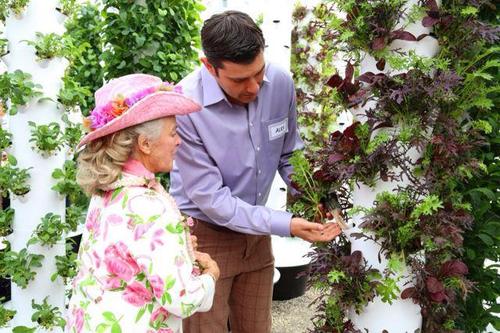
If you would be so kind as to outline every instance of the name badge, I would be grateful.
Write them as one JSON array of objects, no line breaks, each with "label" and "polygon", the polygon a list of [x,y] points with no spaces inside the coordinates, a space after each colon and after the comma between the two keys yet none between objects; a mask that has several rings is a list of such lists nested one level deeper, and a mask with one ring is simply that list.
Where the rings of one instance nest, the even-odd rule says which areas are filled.
[{"label": "name badge", "polygon": [[276,123],[268,125],[269,139],[270,141],[281,137],[285,135],[288,131],[288,118],[286,118]]}]

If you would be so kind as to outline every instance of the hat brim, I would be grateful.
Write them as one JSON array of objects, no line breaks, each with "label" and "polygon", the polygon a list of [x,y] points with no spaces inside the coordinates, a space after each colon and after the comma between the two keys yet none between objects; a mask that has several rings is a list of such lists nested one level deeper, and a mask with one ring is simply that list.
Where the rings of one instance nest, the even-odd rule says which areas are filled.
[{"label": "hat brim", "polygon": [[89,133],[83,137],[77,146],[77,149],[94,140],[119,131],[126,128],[131,127],[149,121],[170,116],[183,115],[202,110],[201,106],[192,100],[180,94],[172,92],[164,92],[162,91],[148,96],[136,103],[124,113],[120,116],[112,120],[103,126]]}]

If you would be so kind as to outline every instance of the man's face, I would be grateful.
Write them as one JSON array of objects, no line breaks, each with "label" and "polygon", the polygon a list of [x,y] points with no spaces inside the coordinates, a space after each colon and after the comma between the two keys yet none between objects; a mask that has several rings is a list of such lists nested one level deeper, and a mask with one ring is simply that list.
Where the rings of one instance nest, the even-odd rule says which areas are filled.
[{"label": "man's face", "polygon": [[238,104],[247,104],[256,99],[264,77],[265,65],[263,52],[260,52],[251,64],[239,64],[228,61],[223,61],[223,67],[216,70],[207,60],[206,58],[201,59],[208,70],[215,78],[219,85],[227,96],[230,102]]}]

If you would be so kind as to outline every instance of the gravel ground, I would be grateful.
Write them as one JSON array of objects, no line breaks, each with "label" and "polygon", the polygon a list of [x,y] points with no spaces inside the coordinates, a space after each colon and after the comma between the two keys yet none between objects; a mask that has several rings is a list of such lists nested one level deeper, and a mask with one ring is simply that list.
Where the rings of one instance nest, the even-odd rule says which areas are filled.
[{"label": "gravel ground", "polygon": [[312,328],[312,324],[311,319],[315,311],[315,305],[310,306],[311,302],[318,296],[318,292],[313,290],[308,290],[304,295],[287,301],[272,301],[272,333],[303,333],[307,332],[309,328]]}]

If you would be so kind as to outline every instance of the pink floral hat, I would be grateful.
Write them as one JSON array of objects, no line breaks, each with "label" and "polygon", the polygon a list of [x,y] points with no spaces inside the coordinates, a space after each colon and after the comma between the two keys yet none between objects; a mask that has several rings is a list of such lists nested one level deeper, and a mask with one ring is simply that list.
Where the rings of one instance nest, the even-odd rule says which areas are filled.
[{"label": "pink floral hat", "polygon": [[84,125],[90,132],[82,138],[77,147],[78,148],[94,140],[126,128],[152,120],[174,115],[183,115],[201,110],[201,106],[192,100],[182,95],[181,87],[163,81],[156,76],[144,74],[130,74],[112,80],[96,91],[95,96],[96,107],[91,111],[90,116],[84,119]]}]

